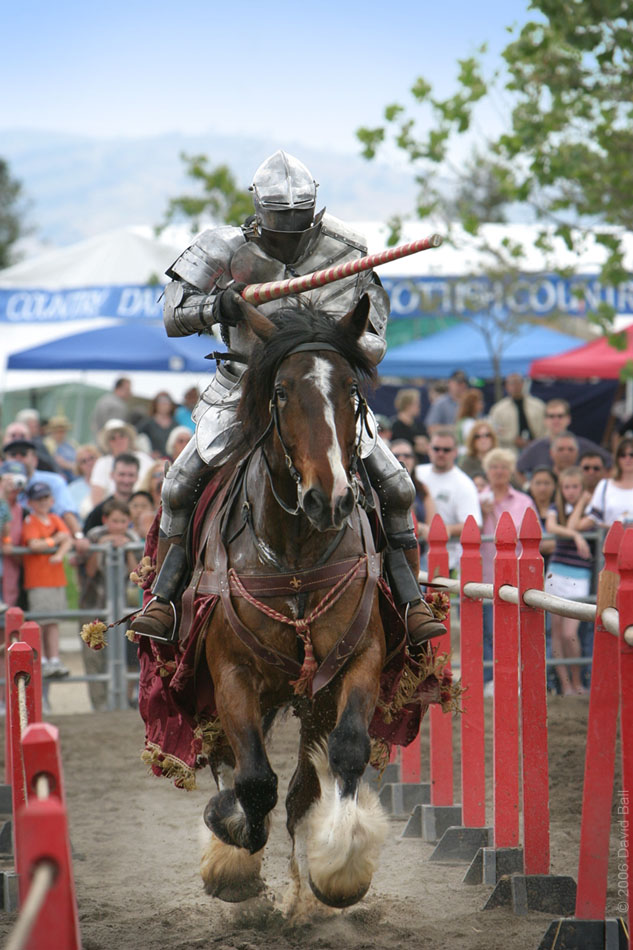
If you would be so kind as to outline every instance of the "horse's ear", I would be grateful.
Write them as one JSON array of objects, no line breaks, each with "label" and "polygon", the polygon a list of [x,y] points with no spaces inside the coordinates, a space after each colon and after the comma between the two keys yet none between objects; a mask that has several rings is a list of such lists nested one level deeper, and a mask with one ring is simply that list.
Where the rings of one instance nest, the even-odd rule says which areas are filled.
[{"label": "horse's ear", "polygon": [[258,338],[264,342],[268,340],[276,331],[276,326],[262,313],[253,305],[248,302],[240,295],[236,294],[239,307],[243,314],[249,327]]},{"label": "horse's ear", "polygon": [[356,339],[360,338],[367,328],[370,306],[369,296],[365,292],[352,311],[350,311],[341,319],[340,324],[344,329],[349,331]]}]

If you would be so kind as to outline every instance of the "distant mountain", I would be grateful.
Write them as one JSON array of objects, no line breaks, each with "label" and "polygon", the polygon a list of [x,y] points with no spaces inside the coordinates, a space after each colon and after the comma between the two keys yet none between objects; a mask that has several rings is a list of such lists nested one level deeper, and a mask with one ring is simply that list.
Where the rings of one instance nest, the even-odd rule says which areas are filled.
[{"label": "distant mountain", "polygon": [[119,226],[143,224],[156,225],[162,221],[169,198],[193,190],[194,184],[185,177],[180,153],[207,155],[211,164],[227,163],[242,186],[247,187],[258,164],[280,146],[303,160],[320,183],[319,204],[345,220],[382,220],[395,213],[408,213],[413,207],[415,188],[410,171],[328,149],[313,149],[291,142],[212,134],[193,136],[177,133],[141,138],[91,138],[44,131],[11,130],[0,133],[0,155],[8,161],[12,175],[22,182],[29,205],[28,220],[39,240],[56,245],[65,245]]}]

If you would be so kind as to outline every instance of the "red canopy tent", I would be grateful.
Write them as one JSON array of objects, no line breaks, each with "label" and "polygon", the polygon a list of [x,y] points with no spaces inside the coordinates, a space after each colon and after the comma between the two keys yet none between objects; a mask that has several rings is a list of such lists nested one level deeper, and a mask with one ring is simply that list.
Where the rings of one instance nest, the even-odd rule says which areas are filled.
[{"label": "red canopy tent", "polygon": [[532,362],[529,373],[530,377],[580,378],[619,379],[621,371],[627,363],[633,362],[633,325],[626,328],[627,344],[626,349],[620,350],[610,345],[605,336],[556,356],[540,358]]}]

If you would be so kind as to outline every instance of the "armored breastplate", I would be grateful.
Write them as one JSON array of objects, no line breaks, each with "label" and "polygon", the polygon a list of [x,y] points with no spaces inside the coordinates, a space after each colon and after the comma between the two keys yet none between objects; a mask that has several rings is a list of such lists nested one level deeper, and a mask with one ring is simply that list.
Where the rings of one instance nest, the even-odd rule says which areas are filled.
[{"label": "armored breastplate", "polygon": [[[329,215],[324,215],[320,232],[317,239],[300,261],[290,267],[269,256],[253,236],[235,252],[231,261],[231,275],[235,280],[247,283],[256,283],[280,280],[303,275],[341,263],[358,259],[367,252],[362,239],[341,222]],[[358,300],[371,280],[371,276],[368,272],[346,278],[301,294],[301,298],[309,302],[314,306],[335,315],[344,315]],[[272,312],[285,304],[282,299],[261,305],[262,312]]]}]

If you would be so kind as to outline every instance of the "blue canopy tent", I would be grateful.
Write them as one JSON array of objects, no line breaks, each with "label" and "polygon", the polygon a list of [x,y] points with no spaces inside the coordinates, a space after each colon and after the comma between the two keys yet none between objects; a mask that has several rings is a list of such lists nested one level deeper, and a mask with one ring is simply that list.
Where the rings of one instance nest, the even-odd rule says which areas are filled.
[{"label": "blue canopy tent", "polygon": [[214,371],[214,362],[204,358],[208,353],[224,347],[213,337],[196,335],[183,338],[169,338],[162,323],[133,322],[123,323],[71,335],[11,354],[7,363],[7,369],[63,369],[94,370],[191,372],[210,373]]},{"label": "blue canopy tent", "polygon": [[[471,324],[461,322],[441,332],[389,349],[379,366],[380,375],[404,378],[447,378],[455,369],[462,369],[472,376],[489,380],[496,374],[482,334]],[[518,373],[527,376],[533,360],[546,356],[557,355],[579,344],[578,338],[541,326],[525,324],[502,348],[500,371],[503,376],[509,373]]]}]

